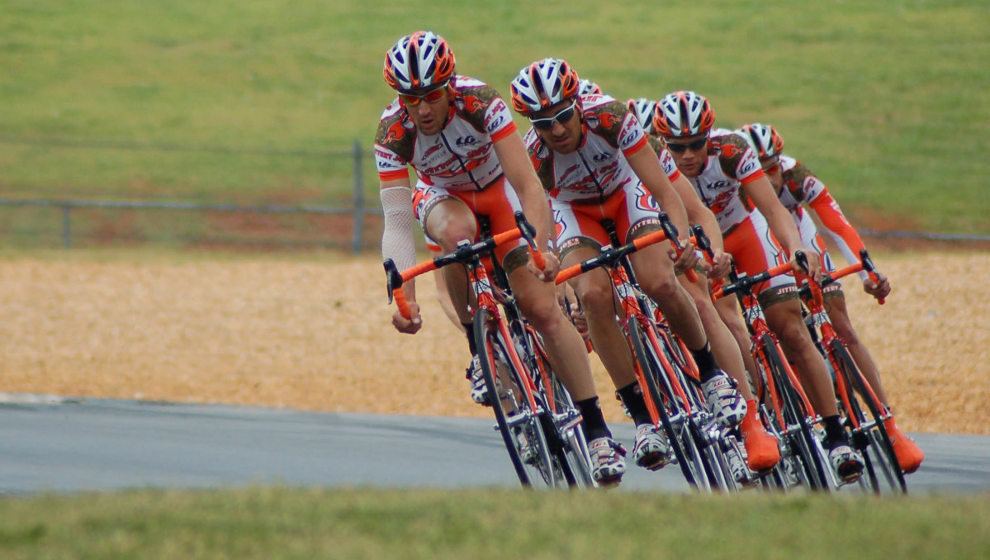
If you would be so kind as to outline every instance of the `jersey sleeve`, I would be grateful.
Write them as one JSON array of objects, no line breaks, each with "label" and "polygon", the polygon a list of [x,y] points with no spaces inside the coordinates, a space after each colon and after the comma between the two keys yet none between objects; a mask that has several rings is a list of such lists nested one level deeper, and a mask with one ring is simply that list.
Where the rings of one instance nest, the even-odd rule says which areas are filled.
[{"label": "jersey sleeve", "polygon": [[[856,230],[847,220],[838,204],[822,184],[819,194],[813,199],[809,200],[808,204],[818,217],[826,232],[836,245],[848,263],[853,264],[859,262],[859,252],[866,247]],[[865,280],[868,276],[864,271],[859,276]]]},{"label": "jersey sleeve", "polygon": [[485,114],[485,128],[494,143],[517,131],[517,127],[513,120],[507,105],[501,97],[497,96],[491,100]]},{"label": "jersey sleeve", "polygon": [[396,101],[385,110],[379,123],[375,139],[374,152],[376,167],[380,180],[384,182],[409,177],[408,164],[411,158],[414,136],[411,129],[406,125],[402,117],[401,109]]}]

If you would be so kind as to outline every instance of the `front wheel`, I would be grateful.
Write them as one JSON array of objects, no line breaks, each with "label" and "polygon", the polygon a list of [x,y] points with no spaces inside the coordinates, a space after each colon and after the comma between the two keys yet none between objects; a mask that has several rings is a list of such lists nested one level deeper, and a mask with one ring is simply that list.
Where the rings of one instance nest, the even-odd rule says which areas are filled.
[{"label": "front wheel", "polygon": [[540,418],[541,411],[535,406],[528,374],[521,363],[502,320],[483,308],[476,311],[473,332],[486,387],[496,421],[496,429],[500,432],[513,466],[522,485],[526,487],[544,487],[553,488],[566,483],[555,467]]}]

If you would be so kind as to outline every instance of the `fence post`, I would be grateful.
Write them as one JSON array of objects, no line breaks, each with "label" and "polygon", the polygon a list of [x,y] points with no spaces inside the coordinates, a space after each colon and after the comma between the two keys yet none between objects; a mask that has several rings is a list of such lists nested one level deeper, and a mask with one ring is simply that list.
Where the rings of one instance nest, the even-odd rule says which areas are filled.
[{"label": "fence post", "polygon": [[354,212],[352,242],[352,253],[356,254],[361,252],[363,248],[364,187],[363,182],[362,149],[359,141],[355,140],[353,144],[354,174]]},{"label": "fence post", "polygon": [[70,217],[71,205],[67,204],[63,204],[61,207],[62,211],[62,234],[63,248],[68,250],[71,246],[71,221]]}]

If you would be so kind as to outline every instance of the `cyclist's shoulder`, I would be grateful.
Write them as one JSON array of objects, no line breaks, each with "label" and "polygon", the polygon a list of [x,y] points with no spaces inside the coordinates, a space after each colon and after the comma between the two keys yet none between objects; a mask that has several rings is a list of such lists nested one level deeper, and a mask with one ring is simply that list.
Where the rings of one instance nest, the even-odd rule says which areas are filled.
[{"label": "cyclist's shoulder", "polygon": [[456,95],[455,102],[459,100],[464,103],[466,110],[472,110],[474,106],[480,104],[486,108],[496,100],[501,98],[499,92],[491,85],[481,80],[466,76],[457,75],[453,78],[452,85]]},{"label": "cyclist's shoulder", "polygon": [[375,144],[401,154],[410,151],[415,142],[416,128],[396,99],[382,112],[376,133]]},{"label": "cyclist's shoulder", "polygon": [[789,185],[795,185],[800,186],[808,179],[818,179],[810,168],[800,161],[792,157],[785,154],[781,154],[780,160],[782,172],[785,182]]},{"label": "cyclist's shoulder", "polygon": [[608,95],[600,94],[580,95],[583,116],[590,129],[599,134],[617,134],[621,128],[622,123],[628,113],[628,109],[624,103]]},{"label": "cyclist's shoulder", "polygon": [[752,171],[751,167],[759,168],[759,160],[745,139],[733,131],[726,129],[713,129],[710,135],[713,154],[718,158],[721,167],[729,175],[735,178],[737,174],[746,175]]}]

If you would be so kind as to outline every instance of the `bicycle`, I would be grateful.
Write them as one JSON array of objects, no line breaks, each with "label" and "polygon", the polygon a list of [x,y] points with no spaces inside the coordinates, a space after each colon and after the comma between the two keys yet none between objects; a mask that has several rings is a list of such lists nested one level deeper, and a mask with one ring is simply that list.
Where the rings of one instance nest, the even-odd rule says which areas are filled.
[{"label": "bicycle", "polygon": [[524,238],[537,265],[542,263],[542,254],[535,249],[534,231],[521,212],[516,212],[517,228],[492,236],[482,235],[482,239],[474,244],[463,240],[452,253],[436,257],[399,272],[391,259],[385,261],[389,303],[394,299],[401,313],[407,317],[411,314],[402,289],[403,283],[422,274],[456,263],[466,266],[470,288],[476,298],[472,329],[485,382],[496,422],[495,429],[500,432],[517,476],[524,487],[594,486],[586,440],[579,426],[581,417],[550,365],[538,335],[524,320],[509,289],[506,275],[491,254],[496,246]]},{"label": "bicycle", "polygon": [[663,212],[659,214],[662,230],[645,235],[619,246],[614,223],[607,219],[602,222],[613,244],[602,247],[599,255],[576,264],[559,272],[555,282],[560,284],[582,273],[602,267],[609,275],[620,305],[616,312],[619,317],[619,325],[634,357],[633,368],[654,427],[664,431],[687,484],[708,492],[714,489],[736,490],[736,483],[728,460],[722,451],[732,447],[737,453],[742,445],[727,443],[734,436],[722,430],[707,409],[695,371],[692,377],[693,361],[688,361],[670,332],[657,306],[639,287],[628,255],[644,247],[667,240],[677,240],[677,231]]},{"label": "bicycle", "polygon": [[806,323],[815,343],[830,367],[840,410],[844,415],[844,423],[851,434],[850,440],[864,457],[866,475],[859,478],[860,487],[878,494],[885,492],[907,493],[907,486],[884,423],[893,415],[882,403],[858,367],[844,343],[836,334],[824,304],[823,289],[843,277],[864,270],[876,280],[875,266],[864,248],[860,253],[860,262],[824,275],[820,282],[806,276],[799,291],[806,308]]},{"label": "bicycle", "polygon": [[[759,372],[754,382],[762,421],[770,433],[777,437],[781,447],[781,460],[775,468],[759,476],[764,487],[785,490],[800,483],[813,490],[829,491],[837,487],[816,427],[818,418],[798,378],[786,359],[776,337],[769,327],[762,309],[753,291],[754,286],[773,277],[794,271],[789,262],[754,275],[739,274],[734,270],[728,275],[729,282],[713,292],[713,300],[735,294],[740,301],[742,312],[752,338],[751,350]],[[807,257],[799,250],[796,255],[799,261]]]}]

